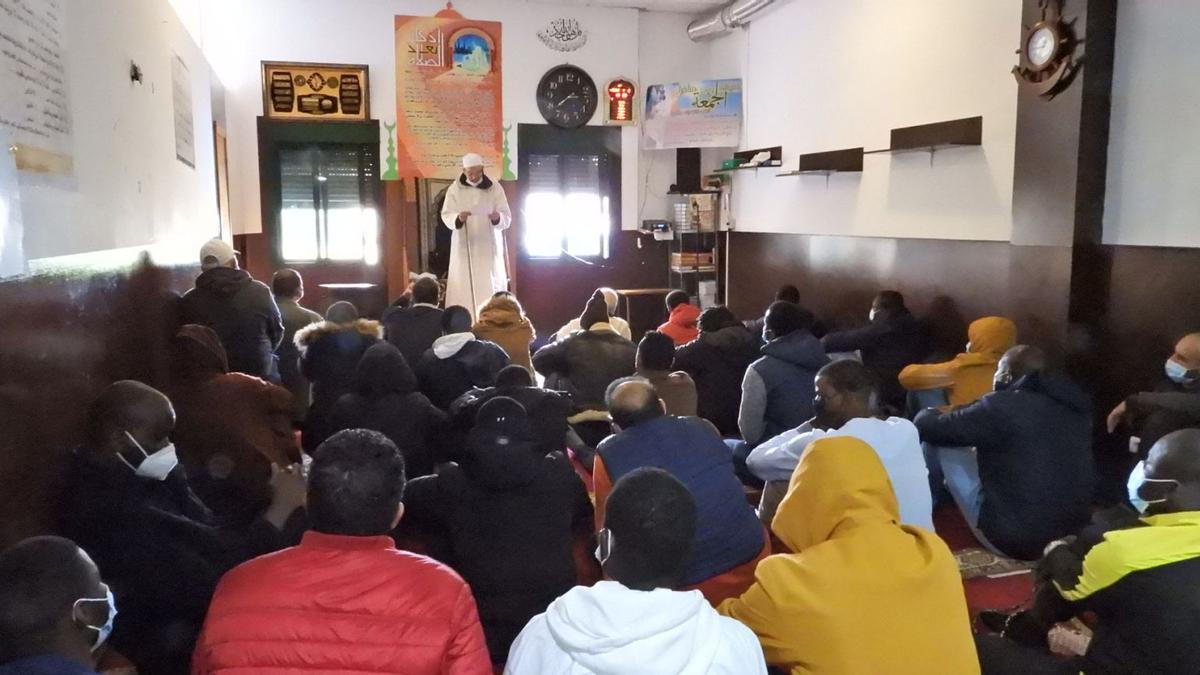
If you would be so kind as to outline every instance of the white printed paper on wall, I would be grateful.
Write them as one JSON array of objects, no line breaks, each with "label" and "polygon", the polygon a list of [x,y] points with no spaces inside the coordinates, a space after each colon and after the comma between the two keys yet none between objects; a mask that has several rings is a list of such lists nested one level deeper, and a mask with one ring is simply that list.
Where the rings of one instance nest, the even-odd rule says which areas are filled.
[{"label": "white printed paper on wall", "polygon": [[643,149],[669,149],[695,147],[737,147],[740,141],[742,98],[741,79],[728,79],[652,85],[646,88],[646,105],[643,126]]},{"label": "white printed paper on wall", "polygon": [[0,0],[0,87],[4,94],[0,99],[0,130],[6,131],[15,150],[16,168],[31,173],[67,175],[73,172],[73,151],[66,65],[66,0]]},{"label": "white printed paper on wall", "polygon": [[20,192],[18,174],[14,154],[8,150],[12,142],[10,133],[0,129],[0,279],[19,275],[25,273],[25,261],[23,243],[23,221],[20,200]]},{"label": "white printed paper on wall", "polygon": [[190,72],[187,66],[179,56],[175,55],[172,60],[172,80],[175,146],[177,159],[190,167],[195,168],[195,144],[192,99],[192,88]]}]

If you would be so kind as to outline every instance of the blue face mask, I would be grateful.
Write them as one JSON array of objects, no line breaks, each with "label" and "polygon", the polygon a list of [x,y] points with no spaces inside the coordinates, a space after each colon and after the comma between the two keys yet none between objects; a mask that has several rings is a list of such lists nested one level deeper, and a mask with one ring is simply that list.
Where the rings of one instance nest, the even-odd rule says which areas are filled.
[{"label": "blue face mask", "polygon": [[113,625],[117,612],[115,601],[111,589],[106,589],[106,598],[81,598],[76,600],[73,606],[73,613],[77,610],[80,604],[86,602],[106,602],[108,610],[107,613],[107,618],[104,624],[100,626],[95,626],[85,622],[81,622],[84,626],[98,632],[91,649],[94,652],[103,645],[111,634],[113,629]]},{"label": "blue face mask", "polygon": [[1173,359],[1168,359],[1165,364],[1165,372],[1168,378],[1177,384],[1184,385],[1190,385],[1196,382],[1199,376],[1196,371],[1187,368]]},{"label": "blue face mask", "polygon": [[1144,514],[1151,504],[1167,502],[1166,492],[1161,492],[1162,496],[1155,499],[1146,499],[1141,496],[1141,490],[1144,485],[1151,484],[1163,485],[1170,484],[1179,485],[1178,481],[1171,479],[1154,479],[1145,477],[1145,461],[1139,461],[1132,471],[1127,482],[1127,490],[1130,503],[1138,512]]}]

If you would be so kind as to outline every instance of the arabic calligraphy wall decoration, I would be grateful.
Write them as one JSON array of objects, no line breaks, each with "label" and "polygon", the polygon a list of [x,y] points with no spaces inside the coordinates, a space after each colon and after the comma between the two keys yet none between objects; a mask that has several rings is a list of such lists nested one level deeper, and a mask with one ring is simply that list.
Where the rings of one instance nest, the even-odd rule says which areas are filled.
[{"label": "arabic calligraphy wall decoration", "polygon": [[553,19],[544,29],[537,31],[537,36],[547,47],[560,52],[571,52],[579,49],[586,45],[588,38],[588,34],[577,20],[568,18]]},{"label": "arabic calligraphy wall decoration", "polygon": [[432,17],[396,16],[394,26],[396,57],[396,103],[395,149],[397,177],[456,178],[461,171],[461,156],[469,151],[481,154],[489,166],[499,167],[502,157],[502,74],[501,23],[471,20],[449,7]]},{"label": "arabic calligraphy wall decoration", "polygon": [[341,121],[370,119],[368,65],[356,65],[282,62],[262,62],[264,115],[271,119],[294,120],[328,120]]}]

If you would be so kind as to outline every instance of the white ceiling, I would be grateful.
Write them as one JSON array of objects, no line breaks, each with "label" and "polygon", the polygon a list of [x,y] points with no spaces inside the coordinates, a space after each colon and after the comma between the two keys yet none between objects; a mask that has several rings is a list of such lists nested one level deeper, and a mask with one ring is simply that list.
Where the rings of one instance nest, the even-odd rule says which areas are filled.
[{"label": "white ceiling", "polygon": [[556,4],[611,7],[624,7],[658,11],[697,14],[723,6],[729,0],[545,0]]}]

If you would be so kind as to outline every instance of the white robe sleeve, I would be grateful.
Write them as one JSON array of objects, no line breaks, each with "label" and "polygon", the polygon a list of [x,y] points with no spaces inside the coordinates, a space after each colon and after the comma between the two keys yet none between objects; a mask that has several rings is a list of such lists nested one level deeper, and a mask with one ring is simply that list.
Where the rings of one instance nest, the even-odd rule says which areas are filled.
[{"label": "white robe sleeve", "polygon": [[441,219],[444,225],[451,230],[455,230],[458,213],[463,210],[459,204],[460,191],[456,182],[447,189],[446,196],[441,213]]},{"label": "white robe sleeve", "polygon": [[499,231],[507,229],[511,223],[511,211],[507,199],[505,191],[498,182],[494,182],[491,190],[493,194],[493,205],[500,218],[499,223],[493,223],[493,227]]}]

